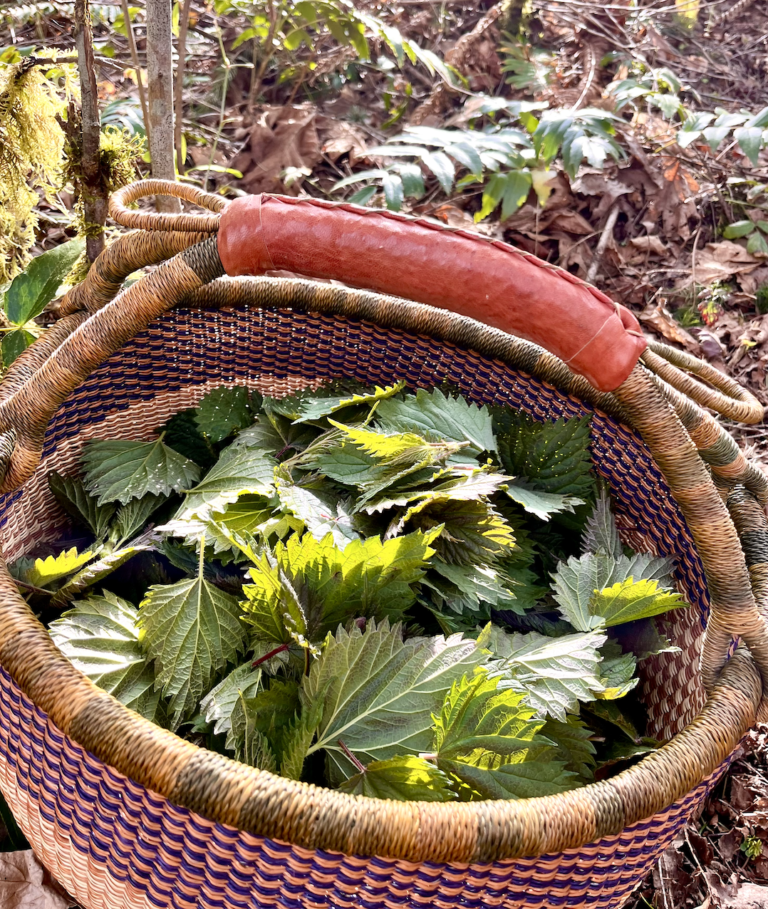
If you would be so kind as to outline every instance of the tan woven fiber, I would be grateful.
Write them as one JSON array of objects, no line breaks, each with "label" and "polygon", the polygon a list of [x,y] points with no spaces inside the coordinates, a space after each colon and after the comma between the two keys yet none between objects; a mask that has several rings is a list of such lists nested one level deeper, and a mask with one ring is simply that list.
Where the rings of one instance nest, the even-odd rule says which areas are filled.
[{"label": "tan woven fiber", "polygon": [[[750,393],[735,381],[710,365],[683,351],[677,350],[659,342],[649,340],[647,349],[642,356],[643,362],[672,386],[703,406],[709,407],[724,416],[742,422],[753,424],[763,422],[764,408]],[[713,387],[708,387],[694,380],[682,370],[692,373]]]},{"label": "tan woven fiber", "polygon": [[126,227],[154,231],[182,231],[211,233],[218,229],[219,219],[217,214],[169,214],[131,210],[126,207],[141,198],[153,195],[164,195],[179,198],[208,209],[212,212],[218,213],[225,207],[226,201],[219,196],[205,192],[190,185],[162,180],[148,179],[131,183],[114,193],[110,198],[109,213],[114,220]]},{"label": "tan woven fiber", "polygon": [[[138,717],[85,679],[56,649],[19,594],[4,565],[0,562],[0,663],[41,710],[66,734],[106,764],[180,806],[239,829],[303,846],[352,854],[391,856],[414,862],[480,862],[555,852],[620,832],[627,825],[649,817],[686,794],[719,766],[754,720],[768,672],[768,638],[752,592],[750,578],[734,524],[684,426],[645,367],[639,364],[614,395],[600,398],[607,408],[621,411],[643,436],[683,513],[703,563],[713,604],[701,669],[711,695],[700,716],[668,745],[613,779],[558,796],[522,801],[495,801],[460,804],[398,803],[355,797],[279,778],[198,748]],[[61,402],[97,365],[160,314],[189,297],[199,304],[218,306],[242,302],[273,306],[298,296],[300,307],[366,319],[383,326],[406,324],[413,332],[434,333],[504,360],[595,402],[596,398],[552,356],[464,318],[373,294],[302,282],[217,281],[208,292],[200,289],[222,274],[214,239],[183,251],[98,310],[56,346],[48,360],[28,375],[26,383],[0,402],[0,445],[14,446],[2,488],[9,491],[29,477],[38,462],[45,426]],[[722,668],[733,634],[743,636],[755,658],[743,648]],[[171,217],[172,229],[186,223],[185,216]],[[140,194],[163,188],[154,184],[141,187]],[[741,403],[754,416],[748,394]],[[126,193],[120,204],[135,198]]]}]

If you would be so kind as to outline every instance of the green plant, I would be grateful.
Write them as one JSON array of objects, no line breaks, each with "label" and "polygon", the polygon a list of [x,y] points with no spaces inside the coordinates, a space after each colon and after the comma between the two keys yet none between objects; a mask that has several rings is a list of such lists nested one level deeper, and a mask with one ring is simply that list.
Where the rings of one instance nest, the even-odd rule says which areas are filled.
[{"label": "green plant", "polygon": [[755,114],[749,111],[731,112],[719,107],[712,111],[690,111],[680,98],[680,93],[686,88],[669,68],[646,69],[640,64],[634,61],[635,75],[609,84],[606,91],[615,97],[618,111],[627,106],[637,107],[637,102],[642,101],[658,109],[667,119],[676,120],[681,124],[677,132],[677,142],[683,149],[703,138],[713,155],[726,140],[734,141],[755,167],[760,151],[768,145],[768,106]]},{"label": "green plant", "polygon": [[556,57],[550,52],[542,48],[532,46],[527,42],[505,32],[504,37],[505,41],[498,47],[503,59],[502,71],[508,75],[505,81],[517,90],[527,90],[532,93],[538,93],[548,88],[553,79]]},{"label": "green plant", "polygon": [[723,238],[728,239],[734,239],[747,238],[747,251],[754,256],[760,258],[768,258],[768,244],[763,234],[768,234],[768,221],[762,220],[755,221],[749,220],[741,220],[727,225],[723,232]]},{"label": "green plant", "polygon": [[768,284],[762,284],[757,290],[755,304],[758,313],[762,315],[768,314]]},{"label": "green plant", "polygon": [[23,272],[19,273],[6,288],[2,296],[2,308],[9,327],[5,331],[1,344],[3,366],[7,368],[34,340],[40,333],[41,329],[34,320],[41,314],[70,273],[84,250],[84,242],[79,238],[67,242],[33,259]]},{"label": "green plant", "polygon": [[[424,171],[434,176],[440,189],[447,195],[456,187],[461,189],[478,184],[484,185],[481,208],[474,218],[480,221],[501,206],[501,219],[507,218],[524,204],[539,172],[548,167],[558,158],[569,175],[573,177],[584,159],[592,166],[601,167],[608,156],[618,159],[624,154],[614,137],[616,116],[599,110],[543,110],[538,120],[534,114],[547,106],[543,103],[490,100],[476,109],[476,117],[504,112],[505,118],[482,129],[449,130],[426,127],[411,127],[384,145],[368,149],[368,154],[397,159],[386,167],[359,172],[337,182],[333,191],[361,182],[370,184],[353,195],[350,200],[364,205],[371,200],[380,186],[383,190],[387,208],[399,211],[405,198],[420,198],[425,194]],[[457,165],[466,173],[456,182]]]},{"label": "green plant", "polygon": [[753,861],[762,854],[762,840],[756,836],[747,836],[741,844],[740,849],[746,856],[749,860]]},{"label": "green plant", "polygon": [[233,51],[247,41],[252,41],[254,48],[254,76],[251,88],[251,99],[255,101],[261,89],[262,82],[269,66],[279,53],[290,55],[304,47],[310,56],[302,65],[311,71],[316,68],[316,41],[328,33],[340,46],[353,48],[362,61],[370,60],[370,48],[367,33],[380,40],[391,50],[399,66],[403,65],[407,59],[413,64],[422,63],[432,75],[436,73],[450,84],[454,78],[451,71],[438,56],[403,37],[397,29],[386,24],[376,17],[362,11],[350,0],[269,0],[260,3],[250,0],[215,0],[214,7],[218,15],[244,14],[252,24],[239,34],[232,47]]}]

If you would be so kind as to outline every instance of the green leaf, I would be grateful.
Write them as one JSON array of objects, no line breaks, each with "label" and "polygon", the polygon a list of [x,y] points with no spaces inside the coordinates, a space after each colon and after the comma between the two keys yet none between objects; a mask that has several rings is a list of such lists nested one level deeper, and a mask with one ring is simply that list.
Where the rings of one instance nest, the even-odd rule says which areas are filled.
[{"label": "green leaf", "polygon": [[203,698],[200,704],[200,711],[208,723],[214,724],[213,732],[217,734],[230,733],[232,729],[232,714],[240,696],[246,699],[253,698],[258,692],[261,687],[262,673],[261,669],[252,669],[250,662],[238,667],[231,672]]},{"label": "green leaf", "polygon": [[213,512],[222,511],[226,505],[236,502],[244,494],[271,497],[274,493],[274,471],[275,461],[261,449],[252,446],[249,440],[248,444],[236,442],[224,449],[218,461],[200,482],[189,490],[177,517],[208,517]]},{"label": "green leaf", "polygon": [[598,633],[572,634],[554,638],[535,633],[506,635],[499,629],[485,645],[483,635],[478,642],[479,646],[487,646],[502,660],[505,677],[513,682],[515,690],[525,693],[527,703],[541,716],[549,715],[565,723],[567,712],[578,712],[579,701],[590,701],[605,688],[600,677],[602,657],[598,649],[607,641],[605,635]]},{"label": "green leaf", "polygon": [[91,531],[97,540],[103,539],[106,535],[110,523],[117,509],[117,503],[108,503],[99,507],[95,497],[86,492],[83,482],[79,479],[65,477],[55,472],[51,472],[48,476],[48,483],[52,493],[65,510],[78,524],[83,525]]},{"label": "green leaf", "polygon": [[323,702],[319,697],[316,702],[304,706],[301,714],[295,717],[287,727],[283,740],[282,757],[280,768],[281,775],[289,779],[300,780],[304,764],[322,717]]},{"label": "green leaf", "polygon": [[75,572],[95,557],[95,553],[91,551],[80,553],[73,547],[68,551],[63,551],[55,557],[50,555],[45,559],[35,559],[33,566],[27,573],[25,580],[36,587],[48,587],[55,582]]},{"label": "green leaf", "polygon": [[93,682],[128,707],[148,719],[157,722],[163,722],[165,712],[160,701],[160,694],[154,690],[154,674],[146,659],[138,640],[137,611],[131,604],[106,591],[103,596],[90,598],[76,604],[74,608],[50,624],[50,633],[53,641],[69,660]]},{"label": "green leaf", "polygon": [[195,418],[199,430],[212,442],[220,442],[235,432],[251,425],[254,420],[250,390],[245,387],[222,387],[213,390],[204,396],[199,403]]},{"label": "green leaf", "polygon": [[293,422],[298,423],[312,422],[351,406],[369,406],[392,397],[400,392],[405,387],[405,382],[398,382],[392,385],[384,387],[376,386],[373,391],[361,390],[333,396],[308,396],[301,399],[298,411],[300,416]]},{"label": "green leaf", "polygon": [[476,223],[488,217],[499,205],[504,195],[507,185],[506,176],[501,174],[493,174],[488,181],[484,190],[482,197],[482,203],[480,211],[473,216]]},{"label": "green leaf", "polygon": [[78,572],[63,585],[59,589],[51,600],[51,606],[61,606],[71,601],[82,594],[88,588],[100,583],[113,572],[135,555],[150,548],[148,544],[143,543],[105,553]]},{"label": "green leaf", "polygon": [[302,682],[302,700],[306,703],[322,698],[323,710],[316,743],[309,750],[309,754],[324,748],[327,754],[330,781],[335,784],[355,774],[355,768],[338,744],[340,738],[363,763],[388,759],[405,753],[418,754],[429,747],[432,736],[432,714],[439,709],[451,684],[482,661],[475,642],[456,635],[449,638],[413,638],[403,641],[400,626],[390,627],[386,621],[378,625],[371,621],[364,633],[357,626],[348,631],[340,628],[334,636],[329,635],[322,653]]},{"label": "green leaf", "polygon": [[231,719],[231,737],[234,744],[235,758],[242,763],[273,773],[277,771],[277,760],[267,737],[260,728],[258,712],[253,708],[252,700],[244,697],[242,693],[238,693],[236,702]]},{"label": "green leaf", "polygon": [[138,532],[143,529],[154,512],[167,500],[166,496],[149,493],[139,498],[133,499],[120,507],[114,522],[110,537],[117,549],[129,540]]},{"label": "green leaf", "polygon": [[741,149],[753,165],[757,167],[759,155],[762,145],[762,128],[755,126],[745,126],[734,131],[734,137],[737,141]]},{"label": "green leaf", "polygon": [[731,131],[730,127],[714,125],[704,129],[702,134],[708,145],[712,154],[714,155],[722,143]]},{"label": "green leaf", "polygon": [[768,257],[768,243],[763,235],[757,230],[749,239],[747,246],[747,252],[756,257],[761,258]]},{"label": "green leaf", "polygon": [[530,172],[526,170],[511,171],[507,176],[502,201],[501,221],[504,221],[517,211],[526,201],[532,186],[532,177]]},{"label": "green leaf", "polygon": [[476,669],[455,682],[445,698],[440,714],[435,716],[434,750],[438,768],[458,778],[471,791],[463,794],[471,798],[525,798],[553,794],[571,788],[574,775],[564,770],[562,763],[552,760],[554,749],[547,740],[537,734],[543,726],[543,720],[534,719],[534,712],[525,702],[522,694],[509,688],[499,688],[500,676],[489,677],[486,669]]},{"label": "green leaf", "polygon": [[539,491],[589,498],[594,492],[594,480],[591,473],[590,440],[590,417],[566,419],[540,423],[523,414],[506,411],[497,419],[497,431],[499,458],[504,470],[513,476],[526,478]]},{"label": "green leaf", "polygon": [[6,333],[3,337],[0,346],[0,351],[2,355],[3,366],[7,368],[29,347],[35,342],[35,335],[28,331],[23,329],[18,329]]},{"label": "green leaf", "polygon": [[607,627],[654,616],[687,605],[678,592],[661,590],[656,580],[635,580],[629,576],[626,580],[614,583],[612,586],[597,590],[590,602],[590,613],[597,618]]},{"label": "green leaf", "polygon": [[149,493],[165,495],[184,489],[199,478],[200,470],[198,466],[170,448],[159,439],[153,442],[137,442],[120,440],[108,441],[91,441],[86,447],[82,460],[85,470],[84,482],[87,492],[98,496],[98,505],[115,501],[125,504],[135,498],[140,498]]},{"label": "green leaf", "polygon": [[71,270],[85,248],[84,240],[79,238],[67,242],[34,258],[26,269],[14,278],[5,295],[5,310],[9,321],[20,327],[41,314]]},{"label": "green leaf", "polygon": [[376,459],[366,453],[349,441],[326,452],[322,452],[316,459],[312,466],[322,474],[331,479],[349,486],[362,486],[370,477],[372,468],[376,466]]},{"label": "green leaf", "polygon": [[162,688],[164,696],[172,698],[170,706],[176,727],[196,709],[204,692],[208,690],[215,676],[223,670],[228,662],[233,662],[245,644],[245,629],[239,619],[240,609],[237,599],[223,592],[205,580],[201,571],[196,579],[186,579],[175,584],[151,587],[140,606],[139,615],[142,643],[155,663],[158,688]]},{"label": "green leaf", "polygon": [[414,755],[400,755],[387,760],[371,762],[363,772],[359,773],[342,783],[338,790],[346,793],[374,798],[407,801],[439,802],[456,800],[456,794],[450,787],[450,779],[432,763]]},{"label": "green leaf", "polygon": [[321,541],[330,533],[334,543],[339,549],[343,549],[351,540],[360,539],[360,535],[354,527],[354,517],[348,509],[348,504],[342,501],[334,501],[335,497],[328,492],[317,491],[280,479],[277,486],[278,496],[283,507],[301,521],[316,540]]},{"label": "green leaf", "polygon": [[557,748],[557,759],[563,762],[566,770],[576,773],[584,783],[593,782],[594,778],[595,759],[596,749],[590,738],[592,732],[582,719],[569,715],[565,722],[549,718],[541,730],[541,735],[553,742]]},{"label": "green leaf", "polygon": [[403,183],[399,175],[391,171],[386,171],[382,178],[382,184],[384,192],[384,196],[387,208],[392,211],[400,211],[403,203],[404,195]]},{"label": "green leaf", "polygon": [[255,627],[257,639],[285,643],[295,640],[303,646],[310,642],[318,642],[341,623],[352,617],[400,617],[415,601],[415,586],[423,576],[427,560],[432,553],[429,536],[417,532],[383,542],[377,537],[350,541],[343,551],[336,547],[330,534],[319,542],[309,534],[289,537],[287,544],[277,543],[273,556],[265,553],[249,572],[253,583],[245,586],[244,620]]},{"label": "green leaf", "polygon": [[506,576],[494,567],[479,565],[451,565],[435,560],[432,566],[433,570],[423,584],[431,588],[433,601],[439,606],[444,605],[460,615],[466,612],[479,612],[482,605],[486,604],[498,609],[515,609],[515,593],[505,586]]},{"label": "green leaf", "polygon": [[575,506],[583,504],[583,500],[572,496],[549,492],[542,492],[519,480],[509,484],[506,489],[507,495],[514,501],[521,505],[528,512],[533,514],[542,521],[549,521],[551,515],[563,512],[573,512]]},{"label": "green leaf", "polygon": [[637,686],[639,679],[634,677],[636,669],[636,660],[632,653],[624,654],[619,646],[613,641],[608,641],[603,648],[603,660],[600,667],[600,675],[604,689],[596,694],[597,699],[608,700],[616,700],[626,695]]},{"label": "green leaf", "polygon": [[755,224],[750,220],[741,220],[730,224],[723,230],[723,237],[726,239],[733,239],[743,237],[752,232],[755,228]]},{"label": "green leaf", "polygon": [[615,626],[611,631],[611,638],[619,643],[623,652],[631,652],[639,662],[651,657],[663,653],[673,653],[680,652],[680,648],[673,644],[659,631],[658,624],[655,618],[650,618]]},{"label": "green leaf", "polygon": [[448,155],[441,151],[434,152],[424,152],[422,155],[422,163],[433,173],[441,187],[446,194],[450,194],[455,178],[455,167]]},{"label": "green leaf", "polygon": [[589,516],[582,539],[582,548],[585,552],[606,555],[619,560],[623,555],[623,548],[611,507],[610,498],[605,488],[601,486],[595,505]]},{"label": "green leaf", "polygon": [[[565,562],[561,562],[553,576],[553,593],[560,612],[577,630],[585,632],[619,622],[606,621],[606,609],[619,609],[624,601],[613,596],[601,600],[599,606],[596,600],[597,592],[616,585],[615,594],[620,596],[623,584],[627,584],[626,596],[631,599],[630,588],[635,582],[631,578],[637,578],[638,583],[664,580],[670,564],[669,559],[659,559],[643,554],[636,554],[630,558],[623,556],[618,559],[602,554],[588,553],[578,559],[571,557]],[[678,595],[663,591],[658,591],[659,603],[669,602],[675,604],[646,614],[654,615],[683,604]],[[632,608],[627,608],[624,617],[617,620],[621,622],[642,618],[642,614],[633,614]],[[637,592],[649,593],[648,587],[640,587]],[[615,607],[608,607],[608,601],[615,602]],[[651,596],[648,605],[655,600]]]},{"label": "green leaf", "polygon": [[413,527],[428,533],[440,532],[431,543],[437,555],[449,564],[464,564],[491,563],[514,550],[515,541],[512,530],[504,518],[485,500],[447,500],[437,499],[411,508],[409,521]]},{"label": "green leaf", "polygon": [[428,441],[437,442],[447,439],[459,443],[469,443],[466,452],[477,455],[485,451],[492,452],[496,450],[496,441],[494,436],[491,417],[487,407],[470,403],[463,399],[446,396],[439,388],[429,392],[419,388],[415,394],[400,398],[391,397],[387,400],[382,400],[376,411],[375,423],[384,433],[415,433]]},{"label": "green leaf", "polygon": [[155,431],[159,436],[163,435],[163,440],[167,446],[197,464],[204,470],[208,469],[217,461],[217,456],[210,442],[199,432],[196,420],[197,408],[189,408],[174,415],[162,426],[158,427]]}]

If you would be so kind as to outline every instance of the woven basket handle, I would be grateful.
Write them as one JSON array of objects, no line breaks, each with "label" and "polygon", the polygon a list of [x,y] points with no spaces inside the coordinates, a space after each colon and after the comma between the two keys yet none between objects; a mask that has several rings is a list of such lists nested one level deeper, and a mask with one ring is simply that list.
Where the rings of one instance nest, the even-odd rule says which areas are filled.
[{"label": "woven basket handle", "polygon": [[[635,328],[634,317],[595,290],[568,275],[506,245],[431,224],[348,206],[274,197],[237,199],[224,210],[220,234],[182,251],[76,327],[24,383],[0,403],[0,461],[8,463],[0,493],[19,487],[33,472],[39,460],[46,425],[61,403],[99,364],[157,317],[224,273],[240,274],[285,268],[318,277],[330,277],[410,296],[522,335],[567,358],[572,369],[592,378],[599,389],[612,390],[649,446],[687,520],[703,562],[713,602],[701,664],[706,687],[713,687],[734,635],[741,635],[752,651],[764,677],[768,682],[768,632],[756,606],[735,528],[690,438],[646,369],[636,364],[647,343]],[[720,390],[697,386],[696,393],[727,409],[741,403],[740,416],[754,423],[762,418],[762,406],[746,392],[712,374],[700,363],[699,375]],[[210,230],[216,215],[157,215],[132,212],[113,204],[115,216],[134,225],[143,219],[156,230]],[[161,181],[145,181],[142,185],[124,190],[117,198],[120,203],[170,188]],[[174,192],[194,201],[214,205],[204,194],[172,184]],[[673,384],[680,381],[675,366],[664,377]],[[690,360],[679,363],[690,370]]]}]

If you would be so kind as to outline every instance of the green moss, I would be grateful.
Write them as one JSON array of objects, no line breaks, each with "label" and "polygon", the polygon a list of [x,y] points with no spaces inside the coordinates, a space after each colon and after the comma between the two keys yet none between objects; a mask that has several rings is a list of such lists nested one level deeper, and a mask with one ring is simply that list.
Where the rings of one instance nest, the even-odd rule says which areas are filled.
[{"label": "green moss", "polygon": [[758,314],[764,315],[768,313],[768,284],[762,284],[757,290],[755,303]]}]

